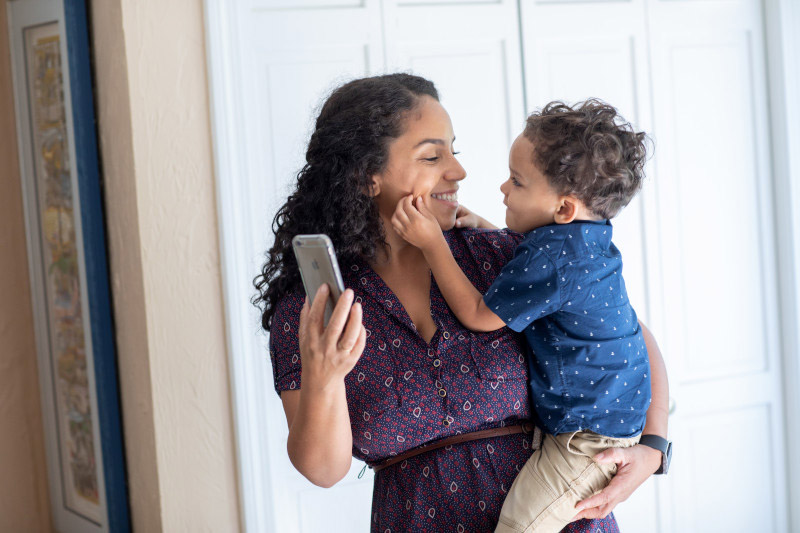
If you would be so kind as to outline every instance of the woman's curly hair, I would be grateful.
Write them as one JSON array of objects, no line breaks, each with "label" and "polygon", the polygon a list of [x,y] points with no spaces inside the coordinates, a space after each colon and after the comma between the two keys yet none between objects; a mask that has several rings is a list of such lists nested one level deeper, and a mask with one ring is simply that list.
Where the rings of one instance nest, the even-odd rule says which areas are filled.
[{"label": "woman's curly hair", "polygon": [[253,283],[258,293],[251,301],[261,310],[261,322],[264,330],[269,331],[277,302],[286,294],[301,287],[301,280],[291,242],[296,234],[325,233],[332,239],[341,268],[346,268],[357,259],[373,260],[380,248],[387,246],[384,231],[376,205],[370,193],[372,176],[384,170],[387,163],[389,144],[403,133],[406,115],[418,105],[421,96],[426,95],[438,100],[438,93],[433,82],[403,72],[353,80],[335,89],[325,102],[318,117],[306,151],[306,163],[298,173],[295,188],[271,223],[276,239],[266,255],[266,261]]},{"label": "woman's curly hair", "polygon": [[610,219],[617,215],[622,208],[626,206],[642,186],[648,139],[644,132],[636,132],[633,127],[620,116],[615,108],[597,99],[590,99],[571,107],[560,101],[550,102],[540,111],[529,116],[523,135],[534,144],[534,162],[547,178],[550,184],[559,194],[573,195],[582,201],[595,215]]}]

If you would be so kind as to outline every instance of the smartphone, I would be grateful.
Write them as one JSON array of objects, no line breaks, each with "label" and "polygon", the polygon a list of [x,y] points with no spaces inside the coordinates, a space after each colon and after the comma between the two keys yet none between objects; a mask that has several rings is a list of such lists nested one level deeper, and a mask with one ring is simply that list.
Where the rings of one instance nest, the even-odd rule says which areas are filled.
[{"label": "smartphone", "polygon": [[299,268],[305,291],[309,298],[309,304],[313,303],[313,299],[318,289],[322,284],[327,283],[330,289],[329,298],[326,305],[324,317],[324,325],[327,325],[336,303],[345,289],[333,245],[329,237],[323,234],[316,234],[312,235],[297,235],[292,240],[293,248]]}]

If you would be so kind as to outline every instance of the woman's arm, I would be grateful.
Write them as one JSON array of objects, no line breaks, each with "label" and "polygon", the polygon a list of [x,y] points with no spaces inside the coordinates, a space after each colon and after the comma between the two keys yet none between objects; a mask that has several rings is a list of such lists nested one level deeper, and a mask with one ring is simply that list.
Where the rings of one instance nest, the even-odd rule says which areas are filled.
[{"label": "woman's arm", "polygon": [[[595,456],[595,460],[601,463],[616,463],[618,467],[617,473],[606,488],[599,493],[578,503],[574,520],[585,518],[604,518],[613,510],[616,505],[624,501],[661,466],[661,452],[643,445],[637,445],[626,449],[612,448]],[[647,348],[650,367],[651,387],[651,403],[646,414],[646,423],[642,434],[653,434],[667,438],[669,390],[665,364],[655,339],[647,328],[639,321]]]},{"label": "woman's arm", "polygon": [[362,310],[359,303],[353,304],[353,291],[348,289],[338,300],[327,327],[323,327],[323,317],[329,291],[327,285],[322,285],[309,309],[307,299],[300,316],[299,338],[302,372],[302,389],[283,391],[281,397],[289,428],[287,447],[289,458],[296,469],[314,484],[323,487],[330,487],[343,478],[349,470],[352,458],[352,435],[345,390],[344,378],[353,368],[363,352],[366,339],[366,331],[362,324]]}]

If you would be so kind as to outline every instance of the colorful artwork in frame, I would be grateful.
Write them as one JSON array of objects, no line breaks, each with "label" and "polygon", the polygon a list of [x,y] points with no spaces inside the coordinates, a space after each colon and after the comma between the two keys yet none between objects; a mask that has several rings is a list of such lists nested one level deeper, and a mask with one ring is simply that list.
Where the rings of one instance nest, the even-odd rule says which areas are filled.
[{"label": "colorful artwork in frame", "polygon": [[65,108],[60,35],[57,22],[25,29],[26,54],[34,165],[45,277],[44,284],[46,293],[58,433],[58,446],[62,469],[62,482],[65,505],[73,511],[97,523],[102,520],[99,496],[96,441],[86,351],[84,303],[78,265],[78,244],[76,238],[76,213],[74,207],[74,170],[70,162]]},{"label": "colorful artwork in frame", "polygon": [[49,495],[53,529],[65,533],[129,533],[131,525],[126,478],[115,343],[113,328],[101,184],[95,120],[86,0],[28,0],[5,3],[8,13],[24,211],[46,449]]}]

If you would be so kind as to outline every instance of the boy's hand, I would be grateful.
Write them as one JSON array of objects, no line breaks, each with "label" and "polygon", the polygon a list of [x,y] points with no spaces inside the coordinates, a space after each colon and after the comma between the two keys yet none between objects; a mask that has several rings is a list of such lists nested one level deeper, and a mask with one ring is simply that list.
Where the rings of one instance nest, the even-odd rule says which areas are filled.
[{"label": "boy's hand", "polygon": [[480,226],[481,218],[462,205],[459,204],[456,214],[455,226],[459,228],[479,228]]},{"label": "boy's hand", "polygon": [[427,206],[426,201],[423,197],[419,197],[414,200],[412,194],[400,200],[391,221],[394,228],[406,241],[423,250],[435,243],[437,238],[441,238],[442,234],[441,228],[438,222]]},{"label": "boy's hand", "polygon": [[459,228],[473,228],[494,229],[498,229],[498,228],[478,215],[472,212],[461,204],[457,209],[455,226]]}]

